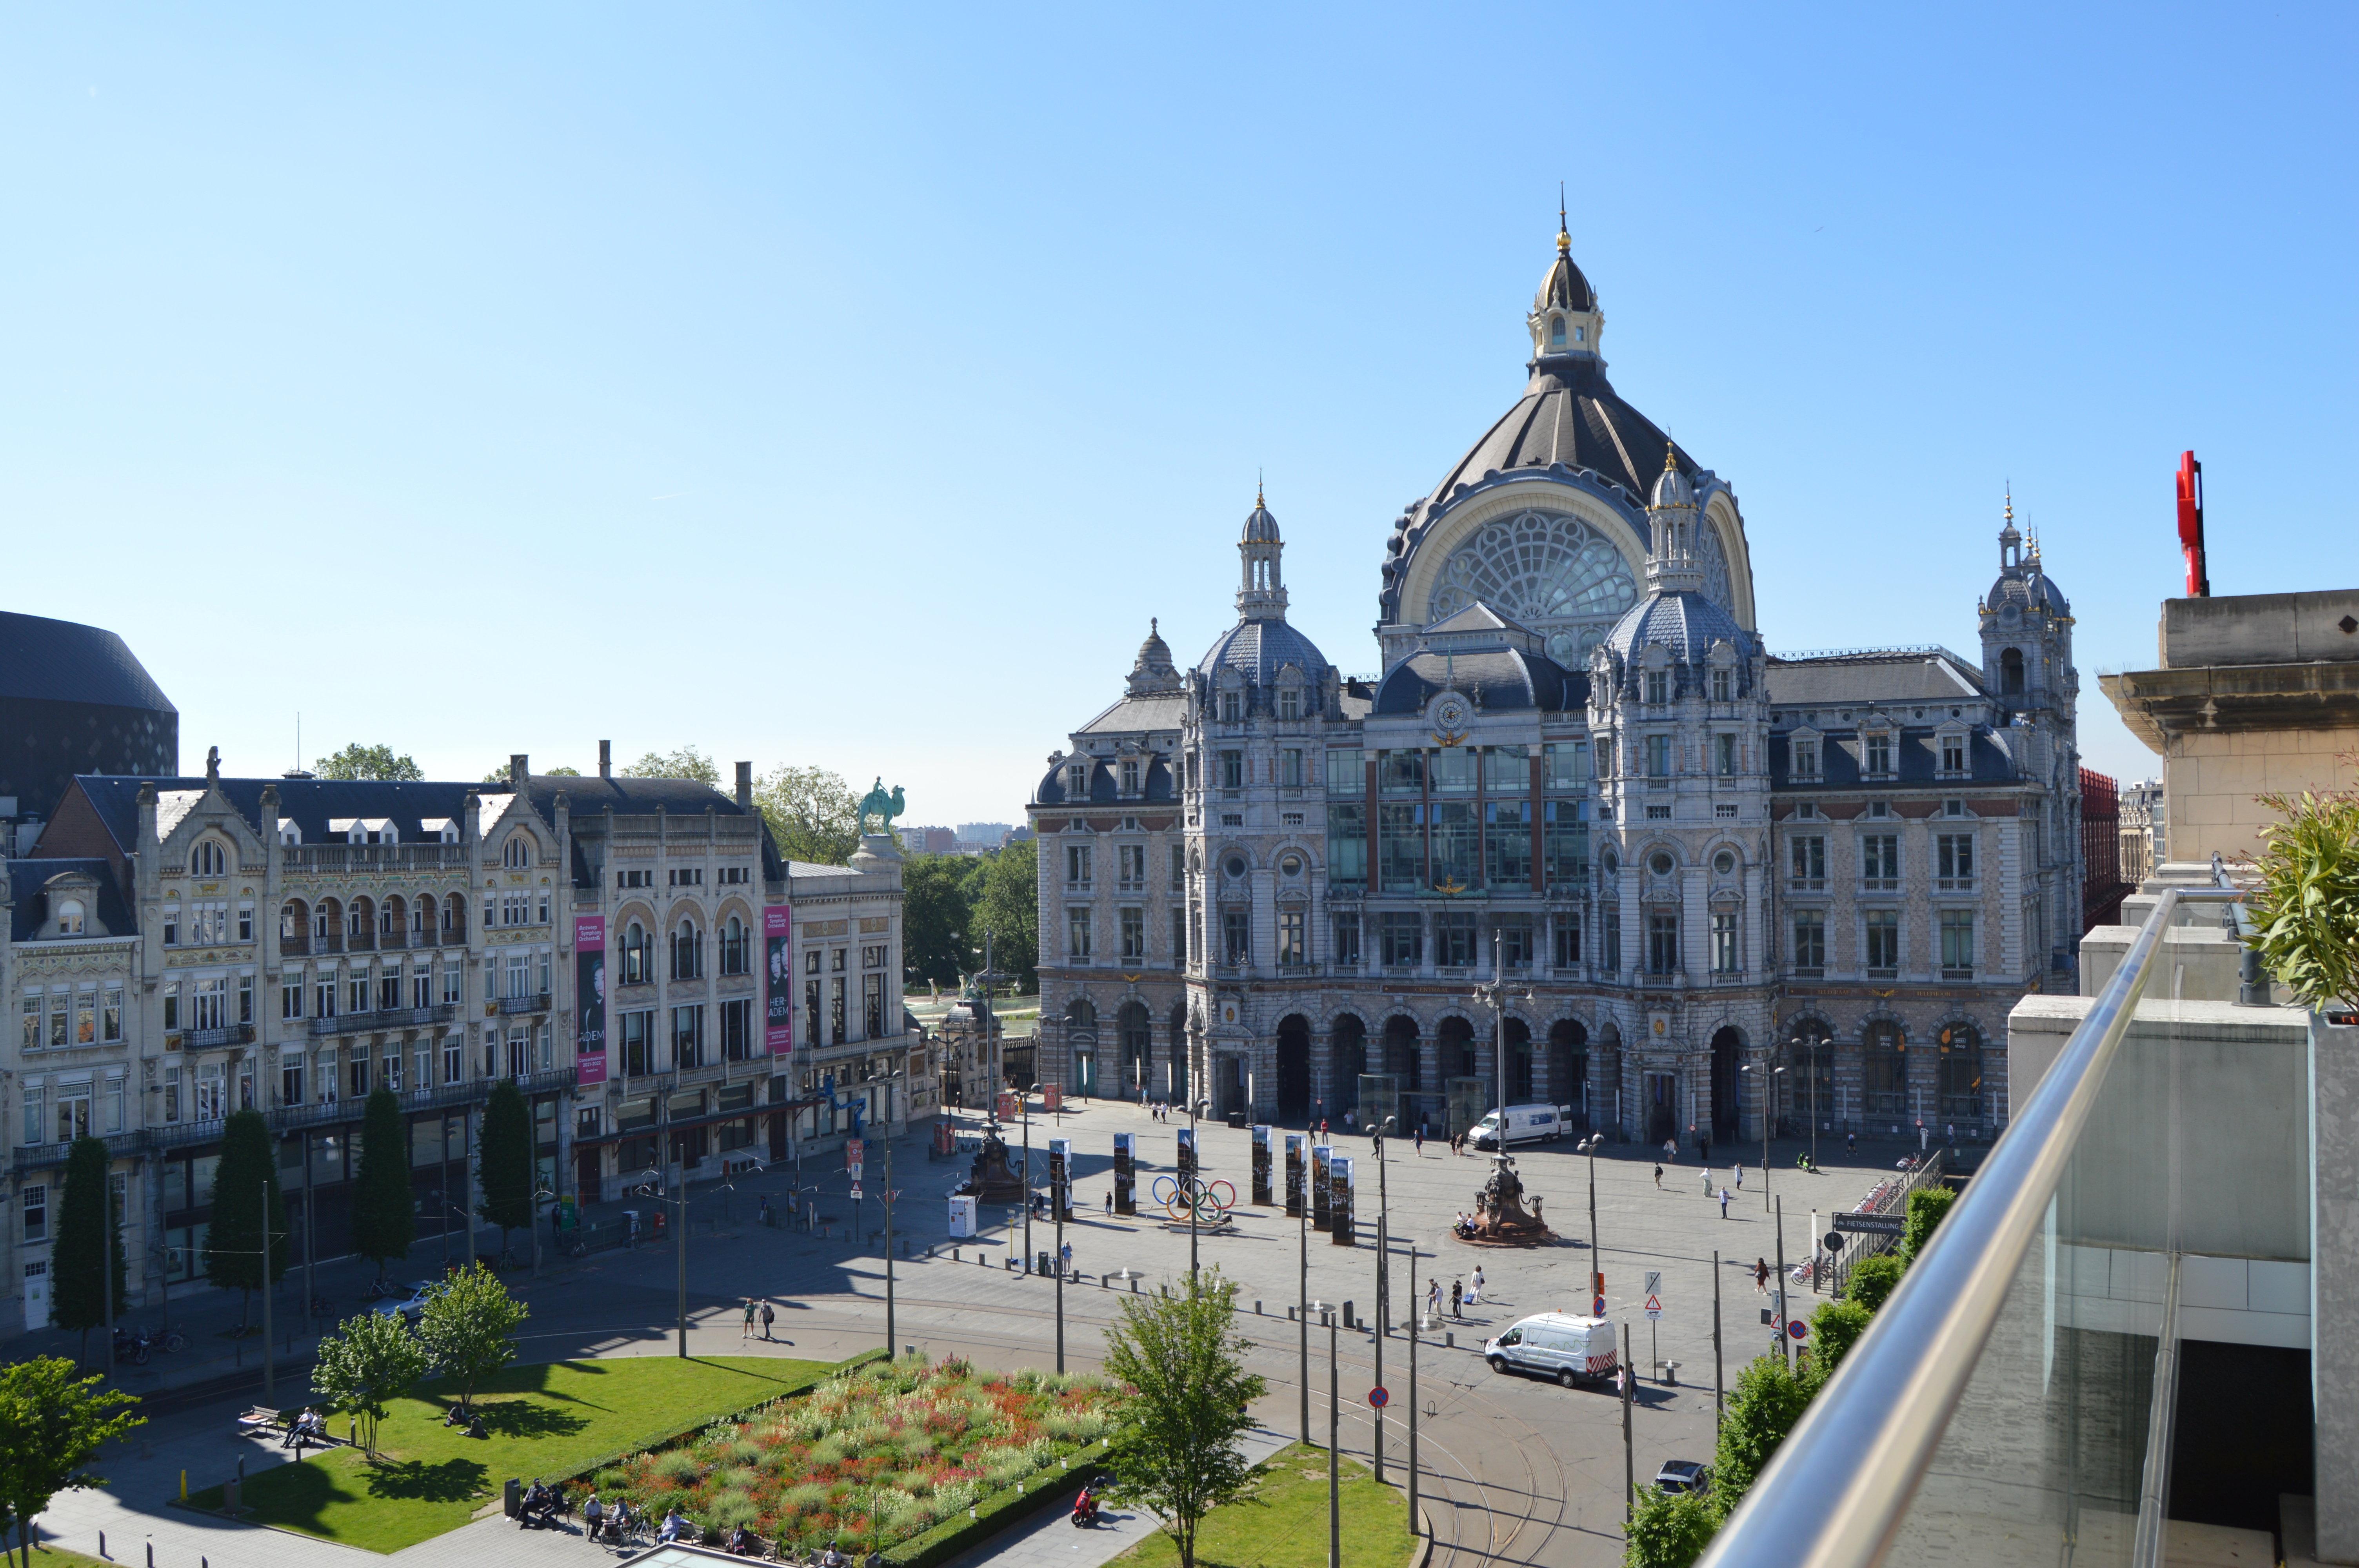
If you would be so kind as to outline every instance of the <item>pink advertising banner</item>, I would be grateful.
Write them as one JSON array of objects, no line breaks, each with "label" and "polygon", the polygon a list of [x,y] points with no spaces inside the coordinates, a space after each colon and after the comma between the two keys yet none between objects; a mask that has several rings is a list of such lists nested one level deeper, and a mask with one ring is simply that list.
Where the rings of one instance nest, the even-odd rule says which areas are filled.
[{"label": "pink advertising banner", "polygon": [[765,906],[763,921],[766,963],[766,1039],[767,1053],[776,1055],[790,1054],[794,1048],[794,970],[791,947],[791,912],[789,906]]},{"label": "pink advertising banner", "polygon": [[577,915],[574,925],[576,976],[574,1004],[578,1084],[587,1085],[604,1083],[607,1076],[606,1035],[606,988],[605,921],[602,915]]}]

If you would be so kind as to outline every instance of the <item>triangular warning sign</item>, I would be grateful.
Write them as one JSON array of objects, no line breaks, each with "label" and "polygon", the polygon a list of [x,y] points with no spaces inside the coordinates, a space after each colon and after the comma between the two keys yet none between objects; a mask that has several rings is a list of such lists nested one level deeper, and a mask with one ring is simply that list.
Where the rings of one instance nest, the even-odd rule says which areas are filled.
[{"label": "triangular warning sign", "polygon": [[1651,1313],[1662,1311],[1658,1296],[1649,1296],[1647,1301],[1645,1310]]}]

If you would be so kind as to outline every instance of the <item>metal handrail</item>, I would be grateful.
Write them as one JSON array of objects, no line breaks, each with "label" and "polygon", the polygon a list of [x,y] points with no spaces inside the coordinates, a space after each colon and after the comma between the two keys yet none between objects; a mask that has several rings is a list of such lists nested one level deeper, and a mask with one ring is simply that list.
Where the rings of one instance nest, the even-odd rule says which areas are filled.
[{"label": "metal handrail", "polygon": [[1868,1568],[1884,1558],[1930,1464],[2100,1094],[2180,902],[2227,902],[2244,895],[2227,889],[2166,889],[2107,985],[1899,1285],[1715,1538],[1700,1568]]}]

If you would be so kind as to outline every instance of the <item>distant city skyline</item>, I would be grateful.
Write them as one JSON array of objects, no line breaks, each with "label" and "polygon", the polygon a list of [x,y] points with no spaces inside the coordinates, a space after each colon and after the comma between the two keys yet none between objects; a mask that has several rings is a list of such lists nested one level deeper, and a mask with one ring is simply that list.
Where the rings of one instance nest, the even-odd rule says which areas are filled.
[{"label": "distant city skyline", "polygon": [[[2313,494],[2352,455],[2354,327],[2343,76],[2359,21],[2343,8],[1998,10],[1877,16],[1387,8],[1179,16],[793,12],[728,4],[694,12],[26,13],[0,65],[0,156],[18,219],[0,279],[20,301],[0,410],[0,501],[15,524],[3,607],[116,630],[179,707],[183,770],[217,744],[230,773],[277,773],[361,741],[411,753],[430,778],[473,778],[517,751],[541,769],[679,748],[896,783],[928,821],[1015,819],[1047,763],[1038,741],[1114,698],[1152,615],[1184,665],[1220,635],[1257,474],[1286,532],[1292,619],[1347,672],[1378,667],[1370,635],[1386,530],[1522,384],[1525,309],[1566,181],[1574,254],[1601,296],[1614,383],[1743,496],[1768,645],[1972,643],[2006,486],[2074,607],[2085,761],[2127,782],[2159,772],[2095,689],[2097,672],[2152,662],[2156,600],[2180,591],[2169,481],[2182,448],[2204,459],[2217,593],[2359,582],[2359,535]],[[1476,112],[1462,90],[1513,61],[1516,87]],[[927,721],[980,698],[984,726]]]}]

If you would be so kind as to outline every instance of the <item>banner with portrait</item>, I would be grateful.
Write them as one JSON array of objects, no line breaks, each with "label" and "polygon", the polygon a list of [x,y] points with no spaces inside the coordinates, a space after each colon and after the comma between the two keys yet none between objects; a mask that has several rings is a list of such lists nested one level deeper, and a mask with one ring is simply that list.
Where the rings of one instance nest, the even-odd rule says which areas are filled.
[{"label": "banner with portrait", "polygon": [[791,1054],[795,1046],[794,1011],[795,979],[792,955],[791,912],[789,906],[766,906],[763,916],[766,968],[765,1024],[766,1051],[773,1055]]},{"label": "banner with portrait", "polygon": [[602,1084],[607,1079],[605,921],[603,915],[576,915],[573,938],[576,968],[574,1007],[578,1085]]}]

